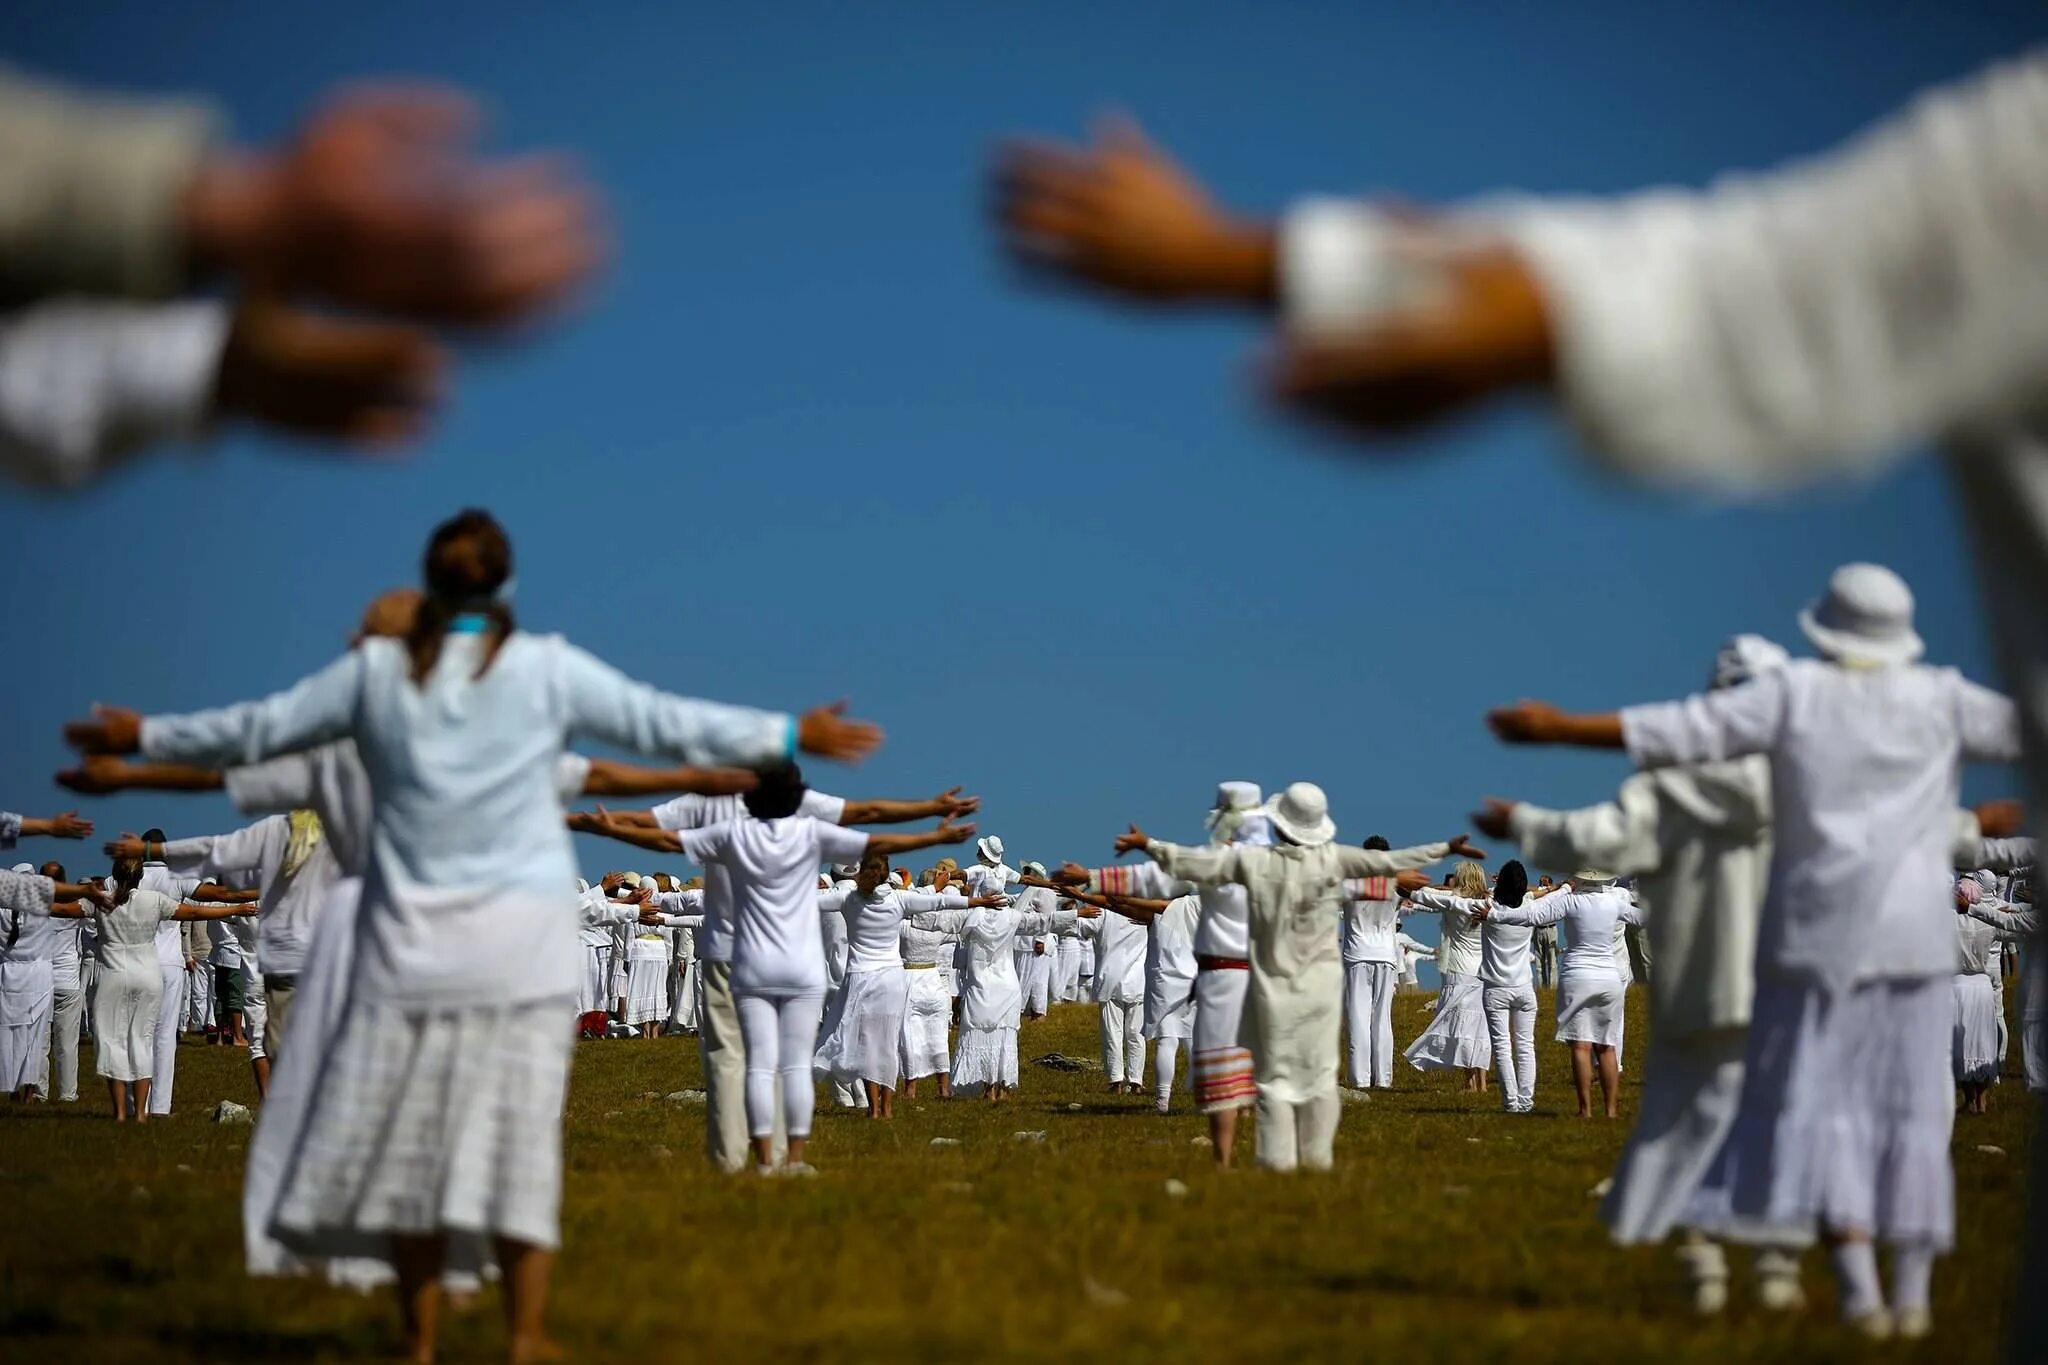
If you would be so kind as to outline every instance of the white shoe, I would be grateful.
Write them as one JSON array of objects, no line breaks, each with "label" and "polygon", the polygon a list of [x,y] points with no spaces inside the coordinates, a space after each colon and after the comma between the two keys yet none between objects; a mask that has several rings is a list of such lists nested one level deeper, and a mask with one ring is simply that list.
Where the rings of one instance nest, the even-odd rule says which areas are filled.
[{"label": "white shoe", "polygon": [[1159,1099],[1155,1101],[1155,1113],[1162,1115],[1168,1115],[1171,1111],[1170,1099]]},{"label": "white shoe", "polygon": [[1865,1340],[1875,1342],[1891,1340],[1895,1333],[1894,1321],[1889,1309],[1878,1307],[1846,1319],[1844,1323]]},{"label": "white shoe", "polygon": [[1717,1315],[1726,1309],[1729,1299],[1728,1282],[1724,1277],[1696,1281],[1691,1286],[1691,1304],[1695,1314],[1704,1317]]},{"label": "white shoe", "polygon": [[1797,1275],[1773,1274],[1758,1278],[1756,1289],[1756,1299],[1759,1307],[1770,1312],[1796,1312],[1804,1309],[1806,1302],[1803,1286]]},{"label": "white shoe", "polygon": [[1904,1340],[1918,1340],[1930,1336],[1932,1329],[1931,1309],[1923,1307],[1899,1310],[1896,1316],[1894,1328],[1897,1337]]},{"label": "white shoe", "polygon": [[786,1164],[781,1170],[781,1174],[787,1178],[809,1179],[817,1177],[819,1173],[817,1168],[805,1162]]}]

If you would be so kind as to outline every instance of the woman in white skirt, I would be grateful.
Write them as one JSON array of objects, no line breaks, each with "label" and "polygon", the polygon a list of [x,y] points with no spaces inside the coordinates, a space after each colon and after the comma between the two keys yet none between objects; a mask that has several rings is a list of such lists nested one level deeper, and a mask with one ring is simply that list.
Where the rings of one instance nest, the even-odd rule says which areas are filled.
[{"label": "woman in white skirt", "polygon": [[[1931,1332],[1930,1285],[1933,1261],[1954,1239],[1954,1190],[1950,1151],[1954,1098],[1950,1059],[1956,953],[1950,861],[1963,761],[2009,762],[2019,757],[2019,723],[2011,701],[1950,671],[1915,664],[1925,647],[1913,626],[1913,597],[1903,580],[1878,565],[1839,568],[1799,624],[1823,659],[1797,661],[1736,688],[1613,714],[1574,717],[1533,701],[1494,714],[1494,729],[1508,740],[1625,748],[1639,767],[1656,768],[1765,754],[1770,758],[1774,825],[1773,863],[1757,951],[1757,991],[1739,1110],[1709,1183],[1726,1192],[1732,1214],[1829,1240],[1844,1320],[1871,1338]],[[1881,1238],[1893,1247],[1891,1302],[1879,1282],[1873,1242]]]},{"label": "woman in white skirt", "polygon": [[[23,1102],[40,1102],[47,1096],[49,1044],[55,1004],[55,960],[66,925],[60,925],[49,916],[9,910],[0,905],[0,1096]],[[34,865],[23,862],[12,870],[19,875],[35,875]]]},{"label": "woman in white skirt", "polygon": [[774,1140],[778,1107],[787,1135],[786,1174],[815,1174],[806,1159],[816,1100],[813,1075],[827,976],[820,903],[817,870],[821,863],[860,863],[871,851],[881,856],[964,841],[975,829],[946,823],[923,833],[871,835],[800,813],[807,787],[794,763],[765,769],[756,788],[744,797],[748,818],[674,832],[682,853],[699,864],[723,866],[732,880],[734,927],[732,983],[745,1049],[745,1103],[756,1173],[774,1175]]},{"label": "woman in white skirt", "polygon": [[90,915],[95,922],[97,959],[91,1011],[97,1073],[106,1079],[115,1122],[125,1122],[131,1109],[137,1123],[147,1122],[159,1011],[163,1002],[162,976],[156,950],[157,929],[167,922],[219,919],[256,912],[245,904],[188,904],[159,893],[139,889],[143,866],[140,858],[117,857],[107,892],[32,910],[60,917]]},{"label": "woman in white skirt", "polygon": [[1958,970],[1953,983],[1955,1006],[1952,1036],[1952,1063],[1954,1079],[1964,1098],[1964,1112],[1976,1115],[1988,1113],[1986,1092],[1997,1080],[2001,1060],[1998,1048],[1997,1010],[1989,974],[1996,969],[2000,947],[1996,929],[1968,915],[1969,908],[1978,903],[1983,889],[1977,879],[1964,877],[1955,888]]},{"label": "woman in white skirt", "polygon": [[1554,924],[1566,925],[1570,940],[1562,958],[1556,1009],[1556,1041],[1570,1046],[1579,1118],[1591,1118],[1593,1081],[1597,1072],[1605,1116],[1618,1117],[1619,1071],[1615,1048],[1620,1040],[1625,994],[1614,951],[1616,925],[1639,923],[1639,917],[1626,892],[1614,887],[1612,874],[1588,868],[1577,873],[1569,889],[1515,907],[1496,902],[1480,907],[1485,923],[1531,928]]},{"label": "woman in white skirt", "polygon": [[1003,1102],[1018,1083],[1017,1034],[1023,1004],[1014,964],[1014,944],[1018,937],[1048,932],[1063,924],[1100,913],[1056,908],[1050,912],[1023,913],[996,889],[1008,883],[984,880],[980,899],[1003,902],[978,909],[934,911],[907,916],[904,922],[916,929],[957,936],[968,952],[960,998],[961,1028],[952,1077],[954,1090],[980,1089],[991,1104]]},{"label": "woman in white skirt", "polygon": [[[904,1094],[915,1099],[920,1080],[935,1075],[939,1098],[948,1100],[952,1096],[950,1030],[952,1022],[954,993],[950,985],[951,962],[959,937],[943,930],[919,926],[907,917],[901,924],[901,949],[906,975],[906,1004],[900,1043]],[[935,894],[929,884],[919,890],[924,895]]]},{"label": "woman in white skirt", "polygon": [[572,1043],[576,948],[570,896],[575,871],[555,773],[571,734],[689,761],[758,765],[784,759],[794,747],[859,758],[878,742],[878,732],[822,709],[803,718],[684,700],[632,682],[563,640],[517,632],[505,593],[513,569],[510,542],[489,514],[470,511],[436,529],[425,555],[426,596],[405,642],[371,639],[286,693],[200,716],[146,721],[132,712],[107,710],[68,729],[81,749],[201,763],[253,762],[351,736],[374,795],[373,831],[348,1000],[280,1190],[272,1231],[294,1251],[335,1255],[363,1247],[393,1256],[411,1353],[429,1360],[437,1338],[441,1272],[454,1240],[494,1243],[505,1281],[511,1357],[529,1359],[551,1351],[542,1326],[547,1282],[559,1233],[561,1115]]},{"label": "woman in white skirt", "polygon": [[1484,870],[1469,860],[1453,867],[1451,891],[1423,887],[1409,895],[1409,911],[1441,915],[1441,932],[1436,961],[1441,981],[1435,1012],[1425,1031],[1404,1051],[1404,1057],[1418,1070],[1461,1070],[1466,1092],[1484,1091],[1492,1054],[1480,975],[1483,947],[1478,911],[1487,902],[1488,888]]},{"label": "woman in white skirt", "polygon": [[[848,927],[849,958],[844,1000],[833,1027],[819,1043],[815,1062],[841,1085],[862,1086],[870,1119],[891,1119],[902,1067],[910,988],[903,952],[905,915],[950,909],[989,908],[1001,904],[996,898],[969,898],[956,893],[922,894],[892,885],[887,853],[870,848],[851,883],[820,894],[821,909],[842,916]],[[945,1035],[941,1013],[940,1050],[943,1057]],[[928,964],[919,975],[929,976]]]},{"label": "woman in white skirt", "polygon": [[[628,940],[625,1025],[638,1030],[642,1038],[654,1038],[670,1014],[669,984],[672,973],[674,929],[658,921],[650,922],[643,913],[636,925],[628,927],[633,936]],[[639,880],[637,904],[644,910],[650,907],[659,888],[653,876],[644,876]]]}]

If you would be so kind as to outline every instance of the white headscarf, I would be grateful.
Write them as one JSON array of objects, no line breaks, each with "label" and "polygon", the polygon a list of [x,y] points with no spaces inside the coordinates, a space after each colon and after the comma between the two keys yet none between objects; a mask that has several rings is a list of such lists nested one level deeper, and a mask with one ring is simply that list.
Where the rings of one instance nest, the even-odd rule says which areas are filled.
[{"label": "white headscarf", "polygon": [[[1239,826],[1259,811],[1263,801],[1261,790],[1256,784],[1242,781],[1226,781],[1219,784],[1214,805],[1204,818],[1212,844],[1219,845],[1242,842],[1271,843],[1271,831],[1268,824],[1263,840],[1239,840],[1235,833]],[[1258,817],[1263,823],[1264,818],[1261,813]]]}]

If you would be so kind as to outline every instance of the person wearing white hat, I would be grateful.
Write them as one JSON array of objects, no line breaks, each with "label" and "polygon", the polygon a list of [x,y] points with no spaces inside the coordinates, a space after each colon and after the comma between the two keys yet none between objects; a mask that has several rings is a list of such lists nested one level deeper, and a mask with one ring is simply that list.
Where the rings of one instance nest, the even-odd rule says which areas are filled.
[{"label": "person wearing white hat", "polygon": [[[1835,571],[1823,596],[1799,616],[1802,629],[1824,658],[1791,663],[1735,688],[1609,715],[1572,717],[1541,703],[1522,703],[1491,718],[1503,739],[1625,748],[1644,769],[1769,756],[1775,838],[1757,955],[1757,987],[1740,1106],[1710,1181],[1726,1184],[1732,1216],[1786,1226],[1830,1241],[1844,1319],[1869,1336],[1922,1336],[1931,1330],[1929,1283],[1933,1261],[1954,1239],[1954,1189],[1948,1139],[1953,1105],[1949,1051],[1955,954],[1950,867],[1962,762],[2012,762],[2019,754],[2019,720],[2012,701],[1949,670],[1921,666],[1911,590],[1882,566],[1854,563]],[[1891,1302],[1878,1281],[1872,1239],[1888,1241],[1894,1250]]]},{"label": "person wearing white hat", "polygon": [[[1640,878],[1644,894],[1656,908],[1645,927],[1660,972],[1650,994],[1651,1041],[1638,1117],[1601,1210],[1617,1244],[1659,1243],[1683,1222],[1732,1124],[1741,1092],[1744,1050],[1754,991],[1755,946],[1770,864],[1771,799],[1769,759],[1753,755],[1739,759],[1655,770],[1629,778],[1613,802],[1566,812],[1489,798],[1474,820],[1490,836],[1512,838],[1539,864],[1562,870],[1596,863]],[[1695,1309],[1717,1313],[1727,1302],[1728,1265],[1719,1245],[1698,1229],[1686,1228],[1679,1254]],[[1796,1256],[1774,1245],[1763,1227],[1735,1229],[1742,1240],[1760,1242],[1755,1264],[1759,1304],[1786,1311],[1803,1304]],[[1710,689],[1736,688],[1789,661],[1784,649],[1757,635],[1737,635],[1721,646],[1710,673]]]},{"label": "person wearing white hat", "polygon": [[1230,845],[1195,848],[1154,840],[1135,826],[1117,840],[1117,852],[1144,851],[1169,875],[1207,886],[1242,885],[1248,899],[1250,979],[1242,1033],[1250,1039],[1257,1097],[1260,1166],[1278,1170],[1330,1168],[1340,1112],[1337,1090],[1343,979],[1337,932],[1345,879],[1392,875],[1455,855],[1483,858],[1461,835],[1447,842],[1388,852],[1338,845],[1323,789],[1306,782],[1294,784],[1262,808],[1275,840],[1271,846]]},{"label": "person wearing white hat", "polygon": [[1997,1080],[2000,1064],[1996,1007],[1989,977],[1999,952],[1998,930],[1967,913],[1985,894],[1977,878],[1964,876],[1955,887],[1958,970],[1953,982],[1954,1000],[1952,1043],[1952,1067],[1954,1082],[1963,1094],[1965,1112],[1979,1116],[1987,1112],[1985,1093]]}]

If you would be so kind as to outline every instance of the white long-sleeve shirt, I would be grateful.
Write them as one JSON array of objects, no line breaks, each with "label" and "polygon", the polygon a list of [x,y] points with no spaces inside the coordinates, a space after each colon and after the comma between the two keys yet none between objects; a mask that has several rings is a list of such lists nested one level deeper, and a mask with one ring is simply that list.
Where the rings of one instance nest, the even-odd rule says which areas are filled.
[{"label": "white long-sleeve shirt", "polygon": [[848,972],[870,972],[904,965],[904,924],[906,916],[968,907],[968,898],[952,892],[936,893],[908,891],[884,886],[871,895],[863,895],[854,883],[846,883],[832,891],[818,894],[821,908],[843,918],[847,928]]},{"label": "white long-sleeve shirt", "polygon": [[267,975],[294,976],[301,970],[315,919],[332,884],[342,873],[325,831],[297,869],[287,876],[284,867],[291,837],[290,818],[279,813],[227,834],[199,836],[169,841],[162,846],[165,863],[173,872],[219,881],[244,870],[257,874],[260,904],[257,957]]},{"label": "white long-sleeve shirt", "polygon": [[1615,960],[1615,943],[1622,927],[1640,923],[1640,916],[1626,892],[1612,887],[1596,891],[1565,890],[1515,907],[1493,905],[1488,916],[1506,926],[1529,928],[1562,923],[1568,927],[1569,943],[1560,959],[1560,976],[1620,982],[1622,977]]},{"label": "white long-sleeve shirt", "polygon": [[514,1002],[575,994],[574,861],[556,783],[557,763],[571,737],[583,737],[682,762],[757,765],[788,755],[795,735],[791,716],[674,697],[630,679],[558,637],[512,633],[479,677],[481,636],[452,631],[425,683],[413,683],[410,656],[397,642],[372,638],[287,692],[190,717],[150,717],[142,726],[142,752],[154,759],[217,765],[254,762],[352,736],[376,799],[354,987],[364,998],[421,1008]]},{"label": "white long-sleeve shirt", "polygon": [[724,868],[731,882],[733,927],[732,986],[736,993],[795,994],[827,988],[827,971],[816,881],[821,863],[860,862],[870,836],[812,816],[799,815],[765,820],[750,817],[680,833],[684,854],[707,868],[707,887],[711,868]]},{"label": "white long-sleeve shirt", "polygon": [[1487,902],[1458,896],[1435,888],[1424,888],[1414,893],[1409,900],[1414,911],[1440,914],[1441,932],[1435,961],[1439,972],[1446,975],[1456,974],[1475,977],[1479,975],[1482,956],[1481,922],[1473,912]]},{"label": "white long-sleeve shirt", "polygon": [[1951,670],[1913,665],[1857,670],[1806,659],[1762,675],[1741,686],[1670,703],[1626,709],[1621,720],[1630,756],[1643,768],[1721,762],[1759,753],[1770,757],[1775,836],[1770,884],[1759,933],[1757,970],[1811,979],[1838,990],[1883,977],[1947,976],[1953,969],[1951,848],[1962,761],[2010,761],[2018,756],[2018,728],[2012,702]]},{"label": "white long-sleeve shirt", "polygon": [[1399,964],[1400,952],[1396,939],[1401,918],[1401,896],[1391,878],[1348,880],[1344,888],[1346,900],[1340,937],[1340,952],[1345,963],[1374,963]]},{"label": "white long-sleeve shirt", "polygon": [[1756,939],[1770,868],[1771,802],[1769,760],[1757,755],[1733,761],[1637,774],[1624,782],[1615,801],[1571,811],[1557,811],[1522,803],[1511,816],[1512,834],[1534,864],[1563,872],[1590,866],[1641,878],[1645,899],[1656,908],[1645,924],[1658,976],[1650,998],[1653,1024],[1673,1038],[1749,1023],[1754,993]]},{"label": "white long-sleeve shirt", "polygon": [[[734,956],[734,894],[730,871],[722,865],[705,866],[704,926],[697,937],[697,955],[704,961],[732,963]],[[735,794],[713,795],[687,793],[651,808],[650,813],[660,828],[679,834],[689,831],[752,818],[743,797]],[[831,824],[839,824],[844,818],[845,799],[806,788],[797,813]]]}]

